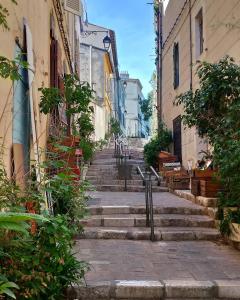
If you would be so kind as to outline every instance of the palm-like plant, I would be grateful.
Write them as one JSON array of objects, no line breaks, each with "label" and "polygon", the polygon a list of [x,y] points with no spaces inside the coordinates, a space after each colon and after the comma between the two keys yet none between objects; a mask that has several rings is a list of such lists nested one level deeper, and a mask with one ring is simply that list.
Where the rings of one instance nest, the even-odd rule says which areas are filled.
[{"label": "palm-like plant", "polygon": [[32,220],[44,222],[48,222],[49,220],[41,215],[28,213],[8,212],[0,212],[0,230],[10,230],[14,231],[21,232],[27,235],[29,233],[28,230],[30,226],[27,222]]}]

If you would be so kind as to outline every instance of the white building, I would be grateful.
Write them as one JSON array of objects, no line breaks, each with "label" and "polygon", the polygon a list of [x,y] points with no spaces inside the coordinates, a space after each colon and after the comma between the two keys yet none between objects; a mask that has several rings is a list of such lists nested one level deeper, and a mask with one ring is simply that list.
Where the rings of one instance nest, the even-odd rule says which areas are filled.
[{"label": "white building", "polygon": [[145,137],[148,135],[146,131],[146,123],[143,118],[141,110],[141,103],[144,99],[142,92],[142,85],[139,79],[134,79],[130,78],[128,72],[121,72],[120,76],[121,80],[125,83],[126,88],[125,113],[125,121],[126,135],[130,137]]}]

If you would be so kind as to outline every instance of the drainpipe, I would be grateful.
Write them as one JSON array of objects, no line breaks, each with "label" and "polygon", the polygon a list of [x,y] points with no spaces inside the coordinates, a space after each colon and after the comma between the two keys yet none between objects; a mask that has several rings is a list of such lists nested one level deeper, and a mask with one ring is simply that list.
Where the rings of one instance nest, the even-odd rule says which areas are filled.
[{"label": "drainpipe", "polygon": [[189,30],[190,36],[190,89],[192,92],[193,86],[193,61],[192,44],[192,5],[191,0],[189,0],[189,19],[190,25],[189,23],[190,32]]},{"label": "drainpipe", "polygon": [[92,89],[92,45],[90,45],[89,48],[89,84]]},{"label": "drainpipe", "polygon": [[162,120],[162,95],[163,97],[162,89],[162,85],[163,77],[162,79],[163,71],[162,64],[163,60],[162,56],[163,48],[163,25],[162,21],[163,17],[163,2],[160,0],[159,2],[159,6],[156,23],[157,21],[157,29],[159,33],[158,35],[157,46],[157,51],[158,55],[157,60],[157,101],[158,121],[158,129],[160,125],[160,124]]}]

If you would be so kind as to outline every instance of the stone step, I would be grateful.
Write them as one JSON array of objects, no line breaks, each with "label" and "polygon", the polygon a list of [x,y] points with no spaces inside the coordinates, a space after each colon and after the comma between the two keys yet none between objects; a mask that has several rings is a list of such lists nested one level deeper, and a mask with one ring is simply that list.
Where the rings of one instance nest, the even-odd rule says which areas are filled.
[{"label": "stone step", "polygon": [[[118,174],[113,172],[113,173],[109,171],[108,173],[103,175],[101,173],[101,178],[103,178],[107,180],[118,180]],[[86,178],[86,180],[98,180],[99,178],[99,173],[94,173],[88,172]],[[132,180],[139,180],[141,179],[140,175],[134,174],[130,177],[132,177]]]},{"label": "stone step", "polygon": [[[116,161],[114,165],[101,164],[103,165],[95,164],[91,164],[88,169],[91,170],[106,170],[110,168],[116,169],[117,170],[118,168],[116,164]],[[130,161],[128,161],[128,165],[132,165],[133,167],[132,166],[132,171],[133,171],[137,172],[137,168],[140,164],[141,169],[142,167],[143,169],[145,164],[143,160],[141,163],[138,160],[137,162],[132,160]]]},{"label": "stone step", "polygon": [[69,287],[67,291],[67,300],[97,300],[101,299],[106,300],[113,300],[122,299],[129,300],[133,299],[138,300],[183,300],[227,300],[240,299],[240,280],[201,280],[203,281],[189,279],[175,280],[141,280],[119,280],[99,281],[91,282],[86,285],[77,285]]},{"label": "stone step", "polygon": [[[89,169],[87,173],[87,176],[95,176],[99,178],[100,176],[102,179],[103,175],[104,177],[115,176],[117,180],[117,178],[118,174],[117,169],[113,168],[110,168],[106,169],[101,169],[97,170]],[[135,179],[141,179],[141,178],[140,174],[136,174],[138,173],[134,171],[131,173],[131,177]],[[156,177],[154,175],[152,178],[153,182],[154,181]]]},{"label": "stone step", "polygon": [[[81,221],[82,224],[89,227],[101,227],[99,226],[106,227],[146,227],[146,214],[132,214],[126,215],[122,215],[97,215],[91,216],[86,218]],[[204,227],[213,228],[215,224],[213,219],[206,216],[201,215],[195,216],[197,215],[190,215],[168,214],[162,214],[160,215],[154,215],[154,222],[155,226],[160,227]]]},{"label": "stone step", "polygon": [[[93,185],[119,185],[124,186],[125,182],[124,180],[112,179],[107,179],[103,177],[104,178],[93,179],[89,179],[89,182]],[[127,180],[127,184],[131,186],[131,185],[136,186],[143,186],[143,180]],[[156,181],[152,181],[152,185],[154,186],[158,186],[158,182]],[[161,187],[166,187],[166,183],[165,182],[161,182]]]},{"label": "stone step", "polygon": [[[110,158],[108,159],[102,159],[94,160],[92,163],[93,167],[95,165],[116,165],[116,159],[114,158]],[[138,160],[132,159],[127,161],[131,163],[132,164],[136,164],[134,165],[142,164],[143,162],[143,160]]]},{"label": "stone step", "polygon": [[[95,187],[97,191],[104,191],[119,192],[123,192],[124,190],[124,186],[120,185],[96,185]],[[145,192],[145,187],[143,186],[138,186],[128,185],[127,187],[127,191],[130,192]],[[169,189],[166,187],[153,186],[152,189],[153,192],[168,192]]]},{"label": "stone step", "polygon": [[[90,206],[89,205],[88,210],[91,215],[116,215],[141,214],[145,214],[146,210],[145,206],[101,206],[93,205],[95,206]],[[168,207],[156,207],[155,205],[154,210],[154,214],[173,214],[200,215],[205,215],[205,211],[204,208],[199,207],[172,207],[174,206]]]},{"label": "stone step", "polygon": [[[191,228],[187,227],[170,228],[164,227],[155,227],[154,230],[155,241],[183,241],[206,240],[213,241],[220,238],[220,234],[218,230],[212,228],[194,227]],[[105,239],[128,240],[150,240],[150,228],[134,228],[124,227],[120,228],[112,227],[85,227],[84,232],[76,236],[77,239]]]}]

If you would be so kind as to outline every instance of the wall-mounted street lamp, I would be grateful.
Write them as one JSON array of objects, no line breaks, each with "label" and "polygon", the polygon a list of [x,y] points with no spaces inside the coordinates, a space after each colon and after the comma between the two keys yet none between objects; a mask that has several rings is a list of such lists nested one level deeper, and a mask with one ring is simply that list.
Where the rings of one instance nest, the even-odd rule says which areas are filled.
[{"label": "wall-mounted street lamp", "polygon": [[108,35],[106,36],[105,37],[103,40],[104,48],[107,52],[108,51],[111,45],[111,39]]},{"label": "wall-mounted street lamp", "polygon": [[123,86],[126,90],[127,84],[127,82],[125,80],[123,83]]}]

